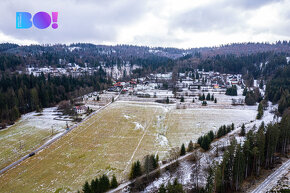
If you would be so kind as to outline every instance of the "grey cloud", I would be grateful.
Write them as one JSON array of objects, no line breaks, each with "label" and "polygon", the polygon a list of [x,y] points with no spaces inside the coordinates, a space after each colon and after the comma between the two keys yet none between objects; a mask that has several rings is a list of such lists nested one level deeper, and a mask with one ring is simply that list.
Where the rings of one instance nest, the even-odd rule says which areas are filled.
[{"label": "grey cloud", "polygon": [[189,11],[183,13],[176,16],[172,19],[171,24],[172,28],[175,26],[180,28],[186,31],[187,30],[198,32],[216,30],[221,31],[230,32],[238,30],[242,30],[241,29],[243,22],[243,17],[236,12],[236,10],[230,7],[225,7],[218,5],[213,4],[207,6],[199,7]]},{"label": "grey cloud", "polygon": [[275,3],[283,1],[281,0],[226,0],[225,3],[225,4],[230,5],[236,8],[241,9],[256,9],[272,3]]},{"label": "grey cloud", "polygon": [[172,28],[176,27],[182,29],[183,31],[200,32],[206,32],[214,31],[224,33],[230,33],[248,31],[247,20],[251,17],[251,13],[252,13],[259,8],[272,3],[278,3],[282,1],[278,0],[222,0],[220,1],[216,1],[213,3],[194,8],[185,12],[179,14],[172,17],[170,24]]}]

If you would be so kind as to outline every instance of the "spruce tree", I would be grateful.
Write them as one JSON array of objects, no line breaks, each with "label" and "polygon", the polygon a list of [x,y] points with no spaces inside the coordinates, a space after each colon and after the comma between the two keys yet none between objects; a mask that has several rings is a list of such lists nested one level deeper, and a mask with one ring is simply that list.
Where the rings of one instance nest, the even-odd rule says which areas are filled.
[{"label": "spruce tree", "polygon": [[184,102],[184,97],[182,95],[181,98],[180,102]]},{"label": "spruce tree", "polygon": [[259,84],[259,88],[262,89],[263,89],[264,85],[263,80],[261,79]]},{"label": "spruce tree", "polygon": [[130,175],[129,178],[132,179],[133,179],[142,175],[141,165],[139,160],[135,162],[132,164]]},{"label": "spruce tree", "polygon": [[247,92],[247,88],[245,87],[243,91],[243,96],[246,96]]},{"label": "spruce tree", "polygon": [[263,106],[261,102],[260,102],[258,106],[258,113],[256,117],[257,119],[261,119],[263,115]]},{"label": "spruce tree", "polygon": [[94,193],[98,193],[99,191],[99,181],[97,177],[96,179],[91,181],[91,192]]},{"label": "spruce tree", "polygon": [[212,142],[214,138],[214,132],[211,130],[208,134],[210,141]]},{"label": "spruce tree", "polygon": [[203,92],[202,99],[203,100],[205,100],[205,94]]},{"label": "spruce tree", "polygon": [[194,149],[192,140],[191,139],[188,145],[187,152],[192,152]]},{"label": "spruce tree", "polygon": [[210,93],[208,93],[206,99],[208,101],[209,101],[211,97],[210,98]]},{"label": "spruce tree", "polygon": [[156,169],[157,167],[158,169],[158,163],[159,159],[158,155],[155,156],[153,155],[150,156],[150,161],[152,164],[152,170]]},{"label": "spruce tree", "polygon": [[210,140],[208,135],[204,136],[204,137],[202,141],[201,146],[206,152],[209,148],[210,146]]},{"label": "spruce tree", "polygon": [[118,183],[116,178],[114,174],[111,180],[110,187],[112,189],[113,189],[118,187]]},{"label": "spruce tree", "polygon": [[245,136],[245,127],[244,122],[241,128],[240,136]]},{"label": "spruce tree", "polygon": [[215,103],[217,103],[217,99],[215,97],[214,102]]},{"label": "spruce tree", "polygon": [[82,191],[85,193],[92,193],[89,183],[88,184],[87,180],[83,186]]},{"label": "spruce tree", "polygon": [[169,97],[167,97],[166,100],[166,104],[169,104]]},{"label": "spruce tree", "polygon": [[177,179],[178,178],[176,178],[173,183],[172,185],[169,181],[167,188],[167,192],[170,193],[184,193],[183,187],[182,184],[179,183]]},{"label": "spruce tree", "polygon": [[165,184],[161,184],[161,185],[158,190],[158,193],[166,193],[167,190],[166,189],[164,185]]},{"label": "spruce tree", "polygon": [[153,168],[153,162],[151,161],[153,161],[148,154],[147,156],[146,154],[144,164],[144,169],[143,170],[147,176],[148,179],[148,176],[151,170],[152,172]]},{"label": "spruce tree", "polygon": [[106,177],[108,176],[104,174],[99,180],[100,190],[101,192],[105,192],[110,189],[110,182],[108,177]]},{"label": "spruce tree", "polygon": [[186,154],[186,152],[184,144],[182,144],[180,154],[180,156],[182,156]]}]

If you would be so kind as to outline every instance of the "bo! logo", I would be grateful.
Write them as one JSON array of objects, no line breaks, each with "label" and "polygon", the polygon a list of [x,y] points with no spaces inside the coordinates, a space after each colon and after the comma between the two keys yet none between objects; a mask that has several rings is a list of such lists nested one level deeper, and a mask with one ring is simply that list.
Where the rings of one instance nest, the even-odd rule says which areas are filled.
[{"label": "bo! logo", "polygon": [[58,24],[56,23],[58,18],[58,12],[52,12],[52,18],[51,20],[51,16],[48,13],[44,12],[40,12],[36,13],[33,17],[33,21],[31,21],[32,15],[28,12],[16,12],[16,28],[19,29],[27,29],[31,27],[33,22],[34,26],[40,29],[44,29],[50,26],[52,20],[53,24],[52,23],[52,28],[54,29],[58,28]]}]

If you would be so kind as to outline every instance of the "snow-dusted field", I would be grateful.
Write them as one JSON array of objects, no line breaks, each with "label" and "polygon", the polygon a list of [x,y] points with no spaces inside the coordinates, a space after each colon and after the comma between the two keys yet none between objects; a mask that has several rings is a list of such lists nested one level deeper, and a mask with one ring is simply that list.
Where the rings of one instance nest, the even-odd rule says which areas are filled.
[{"label": "snow-dusted field", "polygon": [[114,173],[121,180],[126,180],[133,161],[140,160],[147,154],[158,153],[161,159],[166,158],[166,152],[173,147],[179,146],[183,143],[188,143],[191,138],[194,141],[202,134],[212,129],[214,130],[223,124],[229,124],[233,122],[237,125],[255,119],[257,107],[225,106],[221,109],[217,104],[213,104],[203,107],[198,103],[187,109],[176,109],[176,105],[167,105],[150,102],[139,102],[117,101],[102,111],[96,114],[65,136],[37,154],[19,165],[0,176],[0,189],[6,192],[13,190],[17,192],[54,192],[60,188],[74,192],[81,187],[84,182],[104,173],[110,175]]},{"label": "snow-dusted field", "polygon": [[15,124],[5,129],[0,131],[0,168],[3,168],[12,162],[25,155],[29,153],[45,142],[53,137],[57,134],[64,131],[66,126],[66,123],[67,122],[53,119],[58,116],[57,114],[56,107],[44,109],[42,113],[36,113],[34,112],[23,115]]},{"label": "snow-dusted field", "polygon": [[[223,157],[223,151],[221,151],[222,147],[230,145],[230,141],[232,138],[236,138],[237,142],[242,144],[246,138],[239,135],[241,128],[241,124],[238,124],[236,129],[224,137],[223,137],[218,140],[214,141],[211,145],[212,148],[208,151],[204,153],[198,152],[200,158],[199,162],[200,166],[198,178],[199,178],[199,186],[205,186],[206,182],[206,178],[207,176],[205,171],[208,166],[212,166],[214,162],[218,163],[222,161]],[[166,185],[169,181],[173,182],[176,177],[179,181],[179,182],[183,184],[185,188],[191,188],[194,186],[194,182],[192,174],[195,169],[197,162],[192,162],[188,160],[182,160],[176,170],[177,171],[171,172],[167,171],[161,174],[161,176],[148,185],[142,192],[144,193],[155,192],[159,188],[162,183]],[[263,121],[266,125],[271,122],[275,122],[279,121],[272,112],[277,109],[277,105],[273,105],[269,101],[269,108],[265,111],[263,116],[261,120],[255,120],[248,119],[250,120],[244,122],[247,132],[255,126],[257,130]],[[219,151],[218,156],[216,154],[216,147]],[[245,111],[245,113],[251,113],[246,111]]]}]

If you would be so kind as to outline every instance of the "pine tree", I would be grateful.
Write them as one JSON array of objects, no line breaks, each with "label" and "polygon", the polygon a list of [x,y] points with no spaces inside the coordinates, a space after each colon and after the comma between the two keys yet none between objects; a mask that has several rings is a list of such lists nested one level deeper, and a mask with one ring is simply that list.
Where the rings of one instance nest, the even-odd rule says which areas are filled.
[{"label": "pine tree", "polygon": [[180,102],[184,102],[184,97],[182,95],[181,98]]},{"label": "pine tree", "polygon": [[158,165],[159,158],[158,153],[156,156],[152,155],[150,156],[150,160],[152,164],[152,169],[154,169],[158,168],[159,164]]},{"label": "pine tree", "polygon": [[100,192],[105,192],[110,189],[110,182],[108,177],[106,177],[108,176],[104,174],[99,180]]},{"label": "pine tree", "polygon": [[210,146],[210,140],[208,135],[204,136],[204,137],[202,141],[201,146],[206,152],[209,148]]},{"label": "pine tree", "polygon": [[191,139],[188,145],[187,152],[192,152],[194,149],[192,140]]},{"label": "pine tree", "polygon": [[197,143],[201,146],[203,140],[203,136],[200,136],[197,141]]},{"label": "pine tree", "polygon": [[233,162],[233,175],[232,182],[233,180],[234,190],[237,191],[238,191],[242,182],[244,178],[243,174],[244,172],[244,159],[242,150],[240,144],[238,144],[236,150]]},{"label": "pine tree", "polygon": [[167,97],[166,100],[166,104],[169,104],[169,97]]},{"label": "pine tree", "polygon": [[262,89],[263,89],[264,84],[262,79],[261,79],[259,84],[259,88]]},{"label": "pine tree", "polygon": [[215,103],[217,103],[217,99],[215,97],[214,102]]},{"label": "pine tree", "polygon": [[208,134],[210,141],[211,143],[214,139],[214,132],[211,130]]},{"label": "pine tree", "polygon": [[192,103],[196,102],[195,101],[193,97]]},{"label": "pine tree", "polygon": [[257,148],[258,152],[257,158],[256,171],[256,176],[259,176],[260,174],[260,169],[262,165],[263,161],[264,163],[264,158],[265,142],[265,137],[264,130],[261,123],[261,127],[260,125],[258,132],[256,134],[256,145],[258,149]]},{"label": "pine tree", "polygon": [[228,88],[227,89],[225,94],[228,95],[233,96],[237,96],[237,88],[234,84],[232,87]]},{"label": "pine tree", "polygon": [[211,101],[214,101],[214,94],[212,94],[211,99]]},{"label": "pine tree", "polygon": [[88,184],[87,180],[83,186],[82,191],[85,193],[92,193],[89,183]]},{"label": "pine tree", "polygon": [[206,99],[208,101],[209,101],[211,97],[210,98],[210,93],[208,93]]},{"label": "pine tree", "polygon": [[203,96],[199,95],[199,100],[202,101],[202,97]]},{"label": "pine tree", "polygon": [[184,144],[182,144],[180,154],[180,156],[182,156],[186,154],[186,152]]},{"label": "pine tree", "polygon": [[273,165],[274,161],[274,155],[277,145],[279,137],[279,132],[278,125],[268,124],[266,133],[265,152],[265,167],[268,168]]},{"label": "pine tree", "polygon": [[112,189],[113,189],[118,187],[118,183],[116,178],[114,174],[111,180],[110,187]]},{"label": "pine tree", "polygon": [[129,175],[130,179],[133,179],[142,175],[141,165],[139,159],[138,161],[133,163],[131,168],[130,177]]},{"label": "pine tree", "polygon": [[258,106],[258,113],[256,117],[257,119],[261,119],[263,115],[263,106],[261,102],[260,102]]},{"label": "pine tree", "polygon": [[94,193],[98,193],[99,191],[99,181],[97,177],[96,179],[91,181],[91,192]]},{"label": "pine tree", "polygon": [[208,170],[207,183],[206,181],[205,191],[208,193],[213,193],[214,191],[214,167],[210,166],[209,166]]},{"label": "pine tree", "polygon": [[245,136],[245,127],[244,122],[241,128],[240,136]]},{"label": "pine tree", "polygon": [[246,86],[243,91],[243,96],[246,96],[247,92],[248,92]]},{"label": "pine tree", "polygon": [[167,186],[167,192],[170,193],[184,193],[183,187],[182,184],[179,183],[177,179],[178,178],[176,178],[173,183],[172,185],[170,182],[169,182]]},{"label": "pine tree", "polygon": [[143,170],[145,173],[148,179],[148,176],[151,170],[152,171],[154,169],[153,166],[153,162],[151,161],[153,161],[148,154],[147,156],[146,154],[144,164],[144,169]]},{"label": "pine tree", "polygon": [[158,190],[158,193],[166,193],[166,189],[164,185],[165,184],[161,184],[161,185]]},{"label": "pine tree", "polygon": [[205,100],[205,94],[203,92],[202,99],[203,100]]}]

